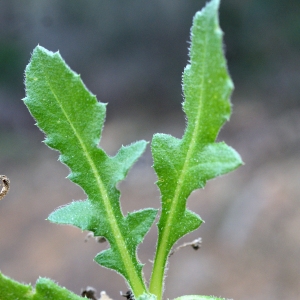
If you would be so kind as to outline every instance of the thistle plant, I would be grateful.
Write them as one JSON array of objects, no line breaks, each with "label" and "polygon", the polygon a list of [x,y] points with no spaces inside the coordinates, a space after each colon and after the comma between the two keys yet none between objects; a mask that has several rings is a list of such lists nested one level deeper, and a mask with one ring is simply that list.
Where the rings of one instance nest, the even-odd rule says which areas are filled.
[{"label": "thistle plant", "polygon": [[[161,195],[161,210],[149,208],[131,212],[126,215],[122,213],[120,203],[120,192],[117,187],[118,183],[126,178],[128,171],[146,149],[147,142],[143,140],[121,147],[115,156],[109,156],[99,145],[107,106],[100,102],[96,98],[85,86],[79,76],[68,67],[58,52],[53,53],[40,46],[35,47],[25,73],[26,96],[24,102],[39,127],[45,134],[45,145],[60,152],[59,160],[70,168],[69,179],[81,187],[87,196],[85,200],[75,201],[52,212],[47,219],[53,223],[73,225],[84,231],[92,232],[95,237],[104,237],[109,243],[109,248],[97,254],[94,260],[102,266],[114,270],[123,276],[135,299],[162,299],[168,258],[176,242],[185,235],[199,228],[203,221],[196,213],[186,209],[186,203],[189,196],[196,189],[203,188],[208,180],[232,171],[242,164],[242,160],[236,151],[222,142],[215,142],[223,123],[229,119],[231,111],[230,96],[233,88],[233,84],[228,74],[222,46],[222,33],[218,21],[219,0],[212,0],[201,11],[196,13],[191,31],[190,61],[184,71],[182,82],[184,98],[183,108],[187,121],[186,129],[181,139],[165,134],[155,134],[151,142],[151,148],[157,180],[157,184]],[[143,265],[138,259],[137,248],[157,218],[158,238],[152,273],[148,286],[143,274]],[[59,287],[47,279],[40,279],[33,294],[19,299],[78,299],[76,295]],[[185,300],[198,299],[219,299],[211,296],[184,296],[177,299]],[[32,288],[16,283],[14,290]],[[13,282],[3,276],[0,282],[0,288],[3,288],[3,282]],[[43,293],[46,289],[53,296],[44,298]],[[8,296],[0,299],[14,299]]]}]

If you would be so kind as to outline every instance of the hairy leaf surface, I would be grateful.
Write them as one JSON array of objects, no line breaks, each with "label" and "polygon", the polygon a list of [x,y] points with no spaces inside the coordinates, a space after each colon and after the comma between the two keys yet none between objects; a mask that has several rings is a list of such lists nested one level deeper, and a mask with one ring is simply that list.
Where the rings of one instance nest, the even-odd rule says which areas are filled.
[{"label": "hairy leaf surface", "polygon": [[219,298],[212,296],[208,296],[192,295],[188,295],[186,296],[182,296],[175,299],[173,300],[230,300],[228,299],[223,298]]},{"label": "hairy leaf surface", "polygon": [[83,298],[62,287],[61,287],[56,284],[51,280],[46,278],[40,278],[37,280],[35,288],[30,285],[23,284],[15,281],[7,277],[0,273],[0,299],[3,300],[59,300],[82,300]]},{"label": "hairy leaf surface", "polygon": [[222,142],[216,143],[216,138],[221,127],[229,118],[231,111],[229,98],[233,88],[233,84],[228,74],[222,47],[222,32],[218,23],[218,14],[219,0],[213,0],[195,15],[191,32],[190,62],[184,70],[183,79],[183,85],[184,99],[183,108],[187,118],[187,126],[181,140],[166,134],[158,134],[154,135],[151,146],[155,171],[158,177],[157,183],[161,193],[162,211],[158,226],[159,236],[157,249],[150,287],[150,291],[161,298],[163,276],[168,254],[176,241],[186,234],[198,228],[202,222],[200,217],[186,208],[186,201],[191,192],[199,188],[203,188],[208,180],[229,172],[235,169],[242,164],[241,158],[236,151]]},{"label": "hairy leaf surface", "polygon": [[142,274],[142,265],[136,257],[137,246],[143,239],[155,219],[157,211],[153,209],[138,211],[123,216],[120,206],[120,193],[116,186],[118,182],[124,179],[128,171],[133,164],[144,151],[147,143],[143,140],[121,148],[114,157],[110,157],[98,146],[105,116],[106,105],[97,101],[95,96],[87,90],[81,80],[79,75],[70,70],[61,57],[59,53],[53,53],[38,45],[33,52],[31,60],[25,71],[26,97],[24,101],[33,116],[37,121],[37,125],[46,135],[45,143],[50,147],[60,151],[60,160],[70,168],[71,172],[68,178],[82,188],[89,198],[84,201],[76,201],[58,209],[49,216],[49,220],[56,223],[73,225],[85,230],[93,231],[95,236],[104,236],[110,244],[110,248],[98,254],[95,259],[101,265],[115,270],[123,275],[127,279],[136,297],[146,292]]}]

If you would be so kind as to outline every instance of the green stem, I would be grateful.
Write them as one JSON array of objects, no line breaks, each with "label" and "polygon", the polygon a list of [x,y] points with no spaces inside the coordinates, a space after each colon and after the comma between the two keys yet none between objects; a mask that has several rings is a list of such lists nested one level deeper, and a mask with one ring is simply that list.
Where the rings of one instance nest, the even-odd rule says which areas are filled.
[{"label": "green stem", "polygon": [[166,251],[165,247],[161,247],[161,239],[159,239],[159,242],[157,246],[157,249],[154,262],[152,273],[150,281],[149,292],[152,294],[156,295],[157,299],[157,300],[161,300],[162,299],[163,289],[163,283],[165,267],[167,260],[167,256],[169,252],[170,251]]}]

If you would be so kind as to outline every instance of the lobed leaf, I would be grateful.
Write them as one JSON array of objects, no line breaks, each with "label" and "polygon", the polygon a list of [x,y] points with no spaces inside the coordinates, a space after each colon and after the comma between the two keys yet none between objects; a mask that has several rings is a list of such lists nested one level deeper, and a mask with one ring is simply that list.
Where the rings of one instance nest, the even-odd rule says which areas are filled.
[{"label": "lobed leaf", "polygon": [[24,101],[30,112],[37,122],[37,126],[46,134],[45,143],[50,147],[60,152],[59,160],[68,166],[71,171],[68,178],[82,188],[88,197],[86,201],[75,201],[53,212],[48,219],[56,223],[74,225],[83,230],[88,230],[93,232],[95,236],[104,236],[110,244],[110,248],[97,255],[95,259],[102,266],[113,269],[125,277],[134,293],[137,297],[147,292],[142,275],[142,265],[138,260],[136,254],[137,247],[151,226],[158,212],[154,209],[148,209],[131,213],[126,216],[122,214],[120,204],[120,193],[116,186],[119,181],[123,180],[131,167],[144,151],[147,143],[143,140],[121,148],[114,157],[110,157],[98,146],[105,117],[106,105],[97,101],[95,96],[88,91],[82,82],[79,75],[70,70],[61,57],[59,53],[53,53],[38,45],[33,52],[31,60],[25,71],[26,97]]},{"label": "lobed leaf", "polygon": [[35,289],[30,285],[23,284],[15,281],[7,277],[0,273],[0,299],[3,300],[59,300],[82,300],[83,298],[75,294],[63,287],[59,286],[49,279],[45,278],[39,278],[36,283]]},{"label": "lobed leaf", "polygon": [[229,98],[233,88],[233,84],[228,74],[222,47],[222,32],[219,26],[218,17],[219,0],[213,0],[195,15],[191,32],[190,62],[185,69],[183,75],[183,86],[184,98],[183,109],[187,117],[187,126],[181,140],[166,134],[158,134],[154,135],[151,146],[154,163],[154,168],[158,178],[157,184],[161,192],[162,211],[158,226],[159,237],[150,286],[150,292],[161,298],[164,272],[169,252],[176,241],[186,234],[198,228],[202,222],[200,217],[186,208],[186,201],[193,190],[203,188],[208,180],[227,173],[235,169],[243,163],[237,152],[223,142],[217,143],[215,141],[222,125],[229,119],[231,110]]}]

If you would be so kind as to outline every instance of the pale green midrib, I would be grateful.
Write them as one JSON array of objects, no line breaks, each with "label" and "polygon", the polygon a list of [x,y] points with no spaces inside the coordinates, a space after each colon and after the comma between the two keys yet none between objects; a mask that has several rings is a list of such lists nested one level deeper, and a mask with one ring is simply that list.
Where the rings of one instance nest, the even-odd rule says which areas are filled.
[{"label": "pale green midrib", "polygon": [[[46,75],[45,74],[46,81],[53,95],[62,111],[74,133],[79,142],[85,156],[91,168],[95,178],[96,179],[100,194],[102,195],[103,202],[106,210],[109,217],[108,222],[115,238],[115,242],[117,245],[119,250],[119,254],[121,255],[126,272],[128,277],[131,284],[139,283],[138,287],[131,286],[135,295],[138,296],[146,292],[144,285],[137,273],[134,264],[130,258],[127,247],[120,230],[111,205],[110,204],[109,197],[107,192],[102,182],[101,177],[95,165],[93,160],[89,154],[87,148],[84,143],[68,116],[52,87]],[[123,251],[126,249],[128,251]]]},{"label": "pale green midrib", "polygon": [[[171,207],[171,210],[168,215],[166,224],[162,232],[162,236],[160,238],[161,243],[156,256],[157,262],[158,268],[157,266],[158,271],[156,272],[161,272],[164,268],[164,263],[165,265],[167,255],[166,250],[168,248],[168,244],[170,235],[170,231],[172,230],[172,226],[173,220],[175,216],[181,190],[184,182],[184,178],[187,172],[189,166],[190,160],[194,152],[197,143],[196,138],[200,124],[201,114],[203,102],[203,96],[204,88],[200,89],[199,103],[199,108],[195,124],[195,128],[192,133],[190,140],[191,142],[187,152],[186,158],[184,162],[183,166],[174,195]],[[208,35],[206,30],[204,46],[204,50],[202,62],[201,82],[200,87],[204,87],[204,81],[206,65],[205,60],[207,53],[207,45]],[[161,277],[155,275],[153,271],[153,279]],[[157,295],[160,300],[162,295]],[[151,294],[155,292],[150,289]]]}]

